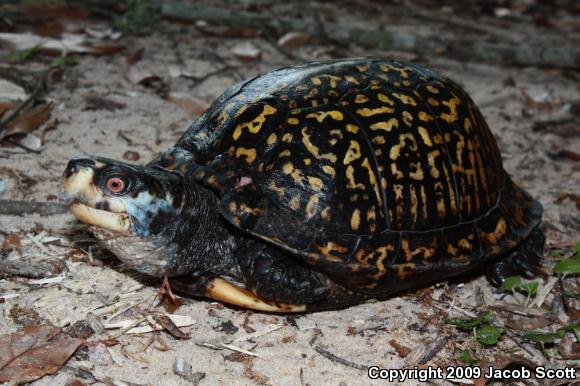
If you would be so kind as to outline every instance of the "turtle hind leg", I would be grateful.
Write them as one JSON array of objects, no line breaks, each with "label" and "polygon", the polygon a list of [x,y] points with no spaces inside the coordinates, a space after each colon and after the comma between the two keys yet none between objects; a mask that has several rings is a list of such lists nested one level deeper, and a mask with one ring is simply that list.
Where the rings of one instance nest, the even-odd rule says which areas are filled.
[{"label": "turtle hind leg", "polygon": [[537,275],[544,276],[545,274],[541,267],[541,261],[543,257],[543,252],[545,241],[545,237],[543,233],[539,228],[535,228],[526,240],[515,249],[503,256],[488,267],[486,274],[488,281],[494,286],[499,287],[508,277],[519,275],[527,278],[531,278]]},{"label": "turtle hind leg", "polygon": [[240,250],[238,259],[246,287],[258,297],[271,301],[289,303],[307,304],[316,302],[325,298],[330,286],[329,280],[321,274],[302,265],[292,257],[276,247],[264,243],[251,241],[247,247]]}]

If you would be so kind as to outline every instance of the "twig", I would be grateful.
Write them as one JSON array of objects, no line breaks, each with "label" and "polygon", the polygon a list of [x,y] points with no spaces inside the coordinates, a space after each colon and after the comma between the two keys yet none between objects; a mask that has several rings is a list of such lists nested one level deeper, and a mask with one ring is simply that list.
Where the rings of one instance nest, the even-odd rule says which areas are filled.
[{"label": "twig", "polygon": [[282,328],[284,326],[282,325],[275,325],[271,327],[261,331],[257,331],[253,333],[243,335],[233,340],[233,342],[239,342],[251,340],[268,334],[278,330]]},{"label": "twig", "polygon": [[543,366],[550,369],[555,369],[555,367],[550,361],[546,359],[542,353],[530,344],[522,342],[519,337],[509,330],[506,330],[505,333],[510,339],[525,351],[532,356],[534,360],[538,363],[542,363]]},{"label": "twig", "polygon": [[10,261],[0,260],[0,276],[15,276],[36,279],[48,278],[58,276],[61,271],[61,263],[55,260],[51,261],[32,261],[28,260],[24,261],[16,260]]},{"label": "twig", "polygon": [[321,24],[312,19],[301,19],[252,13],[174,1],[165,1],[160,6],[161,16],[190,20],[200,20],[237,27],[246,27],[253,28],[260,26],[281,33],[291,31],[303,31],[315,36],[327,36],[330,40],[343,44],[347,42],[369,47],[378,47],[388,50],[397,50],[411,52],[421,55],[444,55],[474,61],[511,64],[522,66],[543,66],[576,69],[580,62],[580,46],[573,44],[565,45],[543,45],[535,43],[513,44],[505,44],[463,39],[456,41],[450,41],[440,36],[422,36],[412,31],[405,31],[399,28],[378,26],[360,27],[336,23],[327,23]]},{"label": "twig", "polygon": [[30,106],[39,95],[43,88],[43,82],[41,78],[36,81],[38,82],[33,92],[29,95],[27,99],[25,100],[2,120],[0,123],[0,133],[7,128],[10,123],[15,119],[16,119],[18,115]]},{"label": "twig", "polygon": [[419,360],[418,363],[420,365],[424,364],[428,362],[445,347],[450,338],[449,336],[445,336],[435,342],[422,356]]},{"label": "twig", "polygon": [[367,370],[367,366],[361,365],[342,358],[337,356],[318,345],[316,345],[315,347],[314,345],[314,350],[326,358],[333,362],[337,363],[360,370]]},{"label": "twig", "polygon": [[568,297],[566,296],[566,292],[564,283],[562,275],[559,275],[558,278],[559,287],[562,301],[562,304],[565,311],[568,315],[570,310]]},{"label": "twig", "polygon": [[66,213],[68,210],[68,206],[62,203],[56,202],[36,202],[30,201],[8,200],[0,200],[0,214],[7,215],[20,215],[24,214],[35,213],[46,216]]},{"label": "twig", "polygon": [[[15,141],[10,138],[5,138],[2,140],[12,145],[20,148],[23,149],[28,152],[39,154],[41,153],[41,151],[36,149],[33,149],[16,141]],[[1,130],[1,126],[0,128]]]},{"label": "twig", "polygon": [[257,357],[262,359],[266,359],[266,358],[259,354],[253,353],[255,352],[248,351],[233,345],[221,343],[223,347],[233,351],[239,352],[247,355]]},{"label": "twig", "polygon": [[453,25],[460,28],[486,34],[492,36],[500,41],[508,41],[517,44],[521,43],[521,37],[518,33],[518,38],[514,38],[513,36],[515,32],[513,29],[509,31],[501,29],[496,25],[489,25],[486,23],[478,23],[471,19],[461,19],[448,14],[444,15],[439,15],[431,10],[427,11],[423,11],[417,4],[409,3],[403,4],[409,11],[413,17],[445,24],[446,26]]}]

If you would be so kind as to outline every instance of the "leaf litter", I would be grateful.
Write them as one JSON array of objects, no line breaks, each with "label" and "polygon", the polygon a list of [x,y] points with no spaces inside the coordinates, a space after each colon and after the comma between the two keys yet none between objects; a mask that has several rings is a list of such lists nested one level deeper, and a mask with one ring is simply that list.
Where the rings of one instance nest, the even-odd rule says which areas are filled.
[{"label": "leaf litter", "polygon": [[59,328],[47,326],[29,326],[12,334],[0,335],[0,382],[29,382],[48,374],[58,371],[61,367],[80,346],[83,341],[74,338],[62,337],[58,335],[62,330]]},{"label": "leaf litter", "polygon": [[[558,306],[556,300],[560,294],[564,297],[568,297],[572,302],[570,303],[572,310],[575,307],[574,298],[579,291],[575,283],[573,266],[567,266],[561,267],[558,270],[562,269],[561,278],[565,285],[561,290],[556,284],[558,283],[557,278],[553,278],[546,284],[540,282],[538,287],[530,286],[522,286],[523,282],[501,294],[491,293],[487,290],[485,294],[486,300],[482,306],[476,307],[472,305],[469,298],[456,297],[453,290],[438,299],[443,303],[451,302],[448,309],[448,313],[461,312],[463,321],[469,321],[469,319],[465,319],[465,315],[480,316],[490,308],[499,311],[492,320],[485,320],[489,317],[484,317],[482,321],[475,323],[476,325],[470,328],[466,328],[466,333],[456,332],[451,336],[465,339],[465,346],[469,346],[473,353],[471,360],[486,357],[499,350],[493,350],[493,346],[489,347],[478,345],[474,335],[471,339],[473,329],[483,329],[487,326],[501,328],[505,328],[509,331],[514,330],[516,325],[521,323],[521,327],[522,334],[530,330],[541,329],[539,333],[556,334],[558,338],[553,341],[556,343],[560,342],[558,349],[562,356],[566,353],[569,358],[573,358],[574,349],[575,345],[569,345],[576,342],[574,335],[567,330],[564,337],[560,339],[559,326],[567,325],[568,321],[562,311],[562,305]],[[552,92],[546,93],[537,90],[526,90],[522,93],[524,106],[526,113],[532,114],[549,114],[559,110],[563,102],[557,94]],[[281,61],[281,59],[267,51],[262,52],[261,56],[244,58],[247,53],[242,52],[241,57],[236,57],[234,50],[229,49],[222,53],[227,60],[232,61],[244,62],[242,66],[261,66],[270,68],[273,64],[269,60]],[[112,312],[115,317],[122,314],[126,317],[134,317],[129,321],[135,321],[134,314],[130,315],[134,310],[132,302],[123,302],[122,299],[119,303],[101,308],[103,312],[100,316],[109,316]],[[451,351],[451,345],[440,345],[439,341],[433,340],[427,357],[432,354],[427,360],[452,360],[446,355]],[[241,36],[242,33],[226,26],[218,26],[210,25],[206,22],[206,26],[214,31],[209,31],[203,32],[208,35],[213,33],[213,36],[219,36],[220,34],[224,37],[233,36],[237,38]],[[305,317],[309,325],[318,325],[311,320],[318,320],[324,326],[324,330],[327,335],[334,335],[335,331],[332,326],[328,328],[328,321],[323,317],[314,315]],[[139,79],[134,83],[139,84],[155,84],[161,82],[168,82],[170,81],[154,73],[158,71],[152,71],[152,79]],[[306,47],[312,50],[312,43],[297,41],[297,46],[282,44],[280,46],[288,50],[294,50],[302,47]],[[333,52],[338,53],[352,55],[351,49],[343,48],[332,50],[328,47],[317,48],[321,52],[329,53]],[[506,362],[508,367],[510,363],[522,363],[515,358],[510,356],[509,360],[503,362],[500,357],[495,359],[496,363],[491,360],[494,366],[501,367],[504,362]],[[173,75],[169,74],[171,76],[176,75],[181,78],[187,78],[191,73],[185,70],[174,70]],[[530,302],[521,304],[509,303],[510,300],[520,301],[523,294],[530,297]],[[168,84],[168,93],[159,95],[169,101],[168,94],[182,92],[172,89],[170,84]],[[331,324],[337,324],[345,322],[341,317],[341,314],[329,314],[332,318],[336,315],[336,321],[333,320]],[[137,50],[134,59],[127,60],[138,62],[144,54],[143,50]],[[445,326],[438,325],[435,319],[432,324],[427,324],[427,328],[445,329]],[[357,335],[351,337],[353,344],[352,350],[356,351],[357,345],[355,339],[364,338]],[[188,114],[195,115],[199,115],[193,108],[182,107]],[[148,326],[151,327],[150,321],[146,318],[140,322],[140,327]],[[506,344],[511,343],[501,338],[498,343],[502,350]],[[364,305],[379,312],[383,312],[382,308],[372,305]],[[261,47],[260,40],[254,40],[251,44],[256,48]],[[256,37],[260,35],[260,31],[250,29],[249,39],[254,32]],[[571,161],[570,157],[564,156],[560,162],[566,162]],[[184,96],[197,95],[195,92],[191,92],[188,89]],[[409,336],[414,336],[414,331],[404,329]],[[522,82],[518,79],[517,83],[514,82],[513,87],[518,87]],[[404,304],[405,307],[413,307],[408,300]],[[225,340],[225,344],[232,345],[232,347],[237,347],[234,342],[228,343]],[[92,33],[85,30],[85,39]],[[144,160],[150,155],[144,151],[143,156]],[[240,347],[240,349],[245,350],[251,353],[253,348],[248,349]],[[98,33],[91,38],[102,38]],[[495,308],[501,302],[503,309]],[[158,326],[165,327],[160,323],[153,319]],[[548,208],[547,213],[553,212],[553,208]],[[169,346],[174,346],[175,340],[170,342]],[[407,321],[402,322],[403,326],[407,327]],[[373,350],[367,345],[363,345],[368,350]],[[253,69],[250,75],[254,75],[254,72],[258,69]],[[399,305],[399,301],[396,299],[392,301]],[[189,310],[192,306],[188,305],[185,309]],[[404,308],[402,313],[406,313],[408,309]],[[236,46],[239,42],[234,42],[232,46]],[[32,56],[29,60],[33,60],[36,56]],[[230,312],[227,308],[222,312]],[[124,154],[125,149],[118,154]],[[564,260],[572,258],[566,256]],[[551,307],[555,307],[555,311],[551,310]],[[440,355],[439,351],[446,351]],[[35,53],[33,50],[27,54]],[[200,108],[200,113],[205,109]],[[522,178],[522,173],[517,176]],[[520,339],[520,334],[515,337]],[[393,332],[387,331],[388,335]],[[360,318],[367,318],[367,315]],[[434,318],[434,315],[427,315]],[[263,320],[259,323],[266,323]],[[203,27],[198,29],[203,31]],[[128,106],[129,110],[133,106]],[[127,158],[134,157],[128,155]],[[344,312],[349,315],[349,311]],[[547,323],[551,321],[553,325]],[[485,324],[490,322],[494,324]],[[308,378],[308,372],[305,377]],[[220,32],[216,33],[220,28]],[[147,51],[147,55],[151,54]],[[571,237],[569,233],[567,237]],[[424,331],[420,329],[416,331]],[[434,351],[430,349],[438,349]],[[302,373],[300,378],[302,381]],[[181,63],[179,66],[183,67]]]}]

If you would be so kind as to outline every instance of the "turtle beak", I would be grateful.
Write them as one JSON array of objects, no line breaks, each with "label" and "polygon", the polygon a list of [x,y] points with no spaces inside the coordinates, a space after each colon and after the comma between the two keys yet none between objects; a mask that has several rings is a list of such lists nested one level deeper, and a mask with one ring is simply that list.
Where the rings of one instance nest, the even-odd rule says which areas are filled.
[{"label": "turtle beak", "polygon": [[71,211],[80,222],[117,232],[126,233],[130,232],[131,227],[128,215],[124,207],[120,202],[113,200],[106,196],[96,183],[96,170],[105,165],[101,162],[86,156],[80,156],[70,160],[62,176],[60,194],[63,201],[68,204]]},{"label": "turtle beak", "polygon": [[81,199],[84,201],[88,201],[89,197],[93,196],[95,192],[90,188],[94,185],[95,175],[95,170],[94,172],[95,163],[92,159],[80,156],[70,160],[63,174],[61,181],[61,198],[67,203],[69,203],[76,199]]}]

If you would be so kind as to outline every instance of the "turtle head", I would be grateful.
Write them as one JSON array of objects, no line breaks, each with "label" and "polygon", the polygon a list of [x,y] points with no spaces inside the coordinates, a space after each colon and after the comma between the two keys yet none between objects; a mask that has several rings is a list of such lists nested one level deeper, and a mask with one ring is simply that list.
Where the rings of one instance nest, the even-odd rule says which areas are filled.
[{"label": "turtle head", "polygon": [[206,189],[187,182],[187,178],[178,172],[158,167],[133,165],[101,157],[80,156],[70,160],[63,174],[61,183],[62,197],[78,220],[89,225],[92,233],[125,264],[138,271],[150,275],[160,277],[164,275],[171,277],[200,272],[216,271],[232,264],[230,251],[233,247],[233,237],[222,227],[214,195]]},{"label": "turtle head", "polygon": [[137,271],[154,276],[173,275],[182,274],[185,269],[179,257],[174,235],[181,223],[186,188],[182,177],[179,173],[155,167],[133,165],[101,157],[89,156],[80,156],[70,160],[63,174],[61,184],[61,193],[62,197],[78,220],[89,225],[93,234],[122,261]]},{"label": "turtle head", "polygon": [[89,224],[98,232],[106,232],[111,235],[129,235],[145,239],[159,235],[175,221],[181,210],[184,189],[181,176],[175,172],[153,167],[133,165],[101,157],[89,156],[80,156],[70,160],[63,174],[61,183],[62,197],[68,203],[73,214],[82,222]]}]

